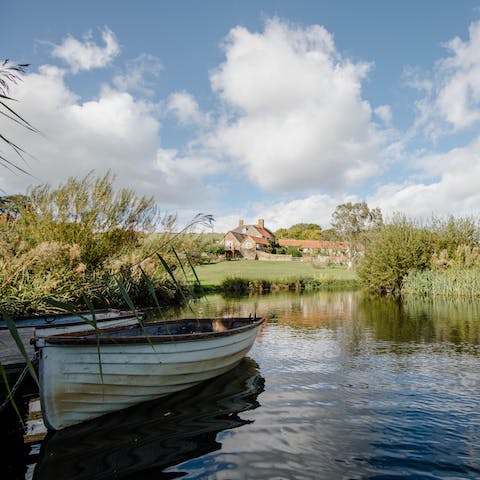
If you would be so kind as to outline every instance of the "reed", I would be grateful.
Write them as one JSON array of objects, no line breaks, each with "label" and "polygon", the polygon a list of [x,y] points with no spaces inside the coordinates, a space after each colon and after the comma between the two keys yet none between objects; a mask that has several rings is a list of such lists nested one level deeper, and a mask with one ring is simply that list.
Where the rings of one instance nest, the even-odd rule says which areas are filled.
[{"label": "reed", "polygon": [[403,283],[401,291],[403,295],[437,296],[450,297],[476,297],[480,296],[480,270],[476,269],[456,268],[451,268],[446,270],[430,270],[420,271],[414,270],[409,273]]}]

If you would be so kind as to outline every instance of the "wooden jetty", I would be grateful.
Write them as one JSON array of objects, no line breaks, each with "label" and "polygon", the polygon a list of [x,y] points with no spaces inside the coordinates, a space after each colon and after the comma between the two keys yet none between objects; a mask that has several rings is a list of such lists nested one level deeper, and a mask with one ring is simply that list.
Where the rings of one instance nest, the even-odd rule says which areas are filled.
[{"label": "wooden jetty", "polygon": [[41,443],[47,434],[47,429],[44,424],[41,409],[40,398],[37,397],[30,400],[27,419],[25,425],[24,444],[29,446],[29,461],[28,459],[24,480],[32,480],[40,452]]},{"label": "wooden jetty", "polygon": [[24,443],[30,444],[42,441],[45,437],[47,433],[47,429],[44,424],[43,419],[40,402],[40,398],[33,398],[29,403],[29,411],[26,423],[24,438]]}]

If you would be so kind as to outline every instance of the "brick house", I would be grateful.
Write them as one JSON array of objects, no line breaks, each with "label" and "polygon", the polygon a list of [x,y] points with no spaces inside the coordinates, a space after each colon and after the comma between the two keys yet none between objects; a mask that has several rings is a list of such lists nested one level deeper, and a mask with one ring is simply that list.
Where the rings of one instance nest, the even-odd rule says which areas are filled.
[{"label": "brick house", "polygon": [[224,237],[223,242],[225,249],[226,255],[231,258],[242,258],[255,259],[257,251],[265,251],[270,243],[274,238],[273,233],[265,227],[263,219],[259,219],[257,225],[249,224],[245,224],[243,220],[240,220],[238,226],[234,229],[228,232]]},{"label": "brick house", "polygon": [[[224,250],[227,258],[240,258],[253,259],[257,258],[257,252],[265,252],[270,244],[275,240],[275,236],[269,229],[265,228],[264,219],[259,219],[257,225],[249,224],[245,224],[243,220],[240,220],[238,226],[226,234],[223,239]],[[279,239],[278,244],[282,247],[294,247],[300,249],[302,253],[314,256],[336,257],[338,261],[342,261],[348,250],[347,244],[342,242],[338,242],[315,240]]]}]

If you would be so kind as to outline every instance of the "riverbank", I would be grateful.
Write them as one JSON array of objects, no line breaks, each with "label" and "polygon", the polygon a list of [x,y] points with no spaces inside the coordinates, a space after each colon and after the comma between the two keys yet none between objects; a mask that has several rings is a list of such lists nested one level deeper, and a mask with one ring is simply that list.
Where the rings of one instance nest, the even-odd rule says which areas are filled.
[{"label": "riverbank", "polygon": [[243,260],[239,261],[228,261],[196,267],[196,273],[205,292],[220,292],[234,294],[240,294],[255,292],[259,293],[278,290],[286,290],[297,291],[321,289],[334,290],[356,289],[360,287],[360,283],[355,272],[349,271],[346,267],[337,265],[317,268],[310,262],[264,262],[252,260]]}]

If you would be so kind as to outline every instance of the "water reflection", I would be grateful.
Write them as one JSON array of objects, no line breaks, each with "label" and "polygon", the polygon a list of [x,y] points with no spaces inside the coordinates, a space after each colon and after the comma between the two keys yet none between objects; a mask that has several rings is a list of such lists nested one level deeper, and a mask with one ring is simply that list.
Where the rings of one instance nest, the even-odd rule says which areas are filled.
[{"label": "water reflection", "polygon": [[[374,298],[364,292],[353,292],[312,292],[299,295],[292,292],[281,292],[269,295],[256,295],[238,298],[225,298],[220,295],[213,295],[199,301],[195,307],[197,317],[201,317],[232,315],[230,316],[247,316],[254,313],[266,317],[269,322],[299,330],[305,333],[323,328],[350,337],[347,341],[354,350],[363,344],[369,335],[378,340],[397,343],[422,342],[445,342],[464,346],[469,345],[478,346],[480,342],[480,299],[464,299],[452,300],[439,298],[435,299],[414,298],[408,297],[401,300],[389,297]],[[190,311],[171,311],[170,316],[192,316]]]},{"label": "water reflection", "polygon": [[[266,389],[262,396],[262,407],[253,412],[255,423],[247,425],[233,436],[222,438],[222,449],[181,466],[188,472],[187,478],[238,479],[253,478],[257,479],[416,478],[446,478],[467,479],[480,478],[480,380],[478,375],[480,303],[436,301],[400,302],[391,298],[373,299],[358,292],[326,293],[319,292],[300,296],[285,294],[226,301],[233,314],[247,314],[255,308],[270,319],[251,354],[258,362],[266,382]],[[223,298],[211,299],[203,314],[221,313]]]},{"label": "water reflection", "polygon": [[257,364],[247,357],[232,371],[208,382],[164,399],[147,403],[51,434],[43,443],[40,463],[36,466],[33,479],[38,480],[79,480],[125,478],[174,478],[184,476],[185,472],[163,473],[166,468],[219,449],[223,446],[217,440],[217,434],[221,431],[232,429],[251,423],[251,420],[241,418],[240,413],[257,408],[259,404],[257,398],[264,389],[264,379],[260,376]]}]

